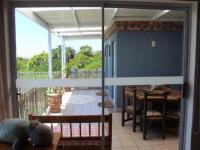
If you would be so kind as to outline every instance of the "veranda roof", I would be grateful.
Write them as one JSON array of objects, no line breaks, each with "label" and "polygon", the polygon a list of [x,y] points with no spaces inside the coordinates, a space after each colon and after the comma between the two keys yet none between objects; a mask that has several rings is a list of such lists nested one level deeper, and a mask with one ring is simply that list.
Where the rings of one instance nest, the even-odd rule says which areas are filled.
[{"label": "veranda roof", "polygon": [[[17,10],[24,14],[24,15],[28,17],[48,30],[60,37],[61,37],[65,40],[84,39],[97,39],[101,38],[101,7],[46,7],[44,8],[18,8]],[[105,30],[109,28],[114,21],[144,21],[180,21],[184,20],[184,12],[180,11],[170,10],[165,10],[135,9],[113,8],[105,8]]]}]

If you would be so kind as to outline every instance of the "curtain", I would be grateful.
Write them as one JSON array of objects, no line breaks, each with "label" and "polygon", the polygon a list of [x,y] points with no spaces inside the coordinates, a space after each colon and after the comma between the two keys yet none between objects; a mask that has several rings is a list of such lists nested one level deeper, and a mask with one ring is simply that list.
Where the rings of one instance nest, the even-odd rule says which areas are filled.
[{"label": "curtain", "polygon": [[8,4],[7,0],[4,0],[0,1],[0,19],[1,17],[0,26],[0,120],[2,120],[6,118],[9,118],[16,117],[18,113],[17,108],[17,99],[15,81],[15,52],[11,51],[9,35],[9,13]]},{"label": "curtain", "polygon": [[2,66],[2,59],[0,59],[0,120],[2,120],[9,117],[8,106],[9,105],[7,99],[8,99],[6,95],[7,91],[6,84],[4,81],[5,81],[3,78],[3,71],[4,73]]}]

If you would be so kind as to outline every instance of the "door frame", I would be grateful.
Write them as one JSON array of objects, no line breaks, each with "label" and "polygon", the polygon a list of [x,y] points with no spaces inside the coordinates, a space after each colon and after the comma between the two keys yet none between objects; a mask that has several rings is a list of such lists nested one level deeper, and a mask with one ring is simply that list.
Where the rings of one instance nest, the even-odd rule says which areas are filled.
[{"label": "door frame", "polygon": [[[185,10],[187,15],[186,14],[187,19],[186,24],[185,33],[184,58],[184,85],[183,96],[182,105],[181,116],[180,137],[179,148],[180,150],[185,149],[190,149],[191,145],[191,136],[192,126],[191,120],[193,109],[193,98],[197,100],[196,96],[200,93],[199,90],[197,93],[197,86],[194,86],[194,78],[200,80],[197,76],[194,76],[195,71],[192,65],[195,60],[196,46],[196,18],[197,3],[193,1],[184,2],[178,1],[162,2],[154,1],[150,2],[146,1],[139,2],[133,1],[99,1],[101,0],[93,1],[83,1],[85,0],[80,1],[76,0],[72,1],[60,0],[42,0],[38,1],[32,0],[9,0],[9,11],[10,33],[10,41],[9,41],[12,54],[11,53],[12,62],[15,62],[16,58],[16,48],[15,29],[13,28],[15,25],[15,13],[14,9],[17,7],[64,7],[62,6],[71,7],[100,7],[104,8],[113,7],[121,8],[119,7],[128,8],[161,9],[166,9]],[[14,70],[12,74],[13,80],[17,79],[16,78],[16,70]],[[102,84],[104,88],[104,76],[103,74]],[[196,64],[200,64],[200,62],[196,60]],[[191,27],[191,23],[194,23],[192,29]],[[104,52],[104,45],[101,50]],[[196,59],[200,58],[197,54]],[[14,68],[16,63],[13,63]],[[103,71],[104,69],[104,63],[103,65]],[[191,60],[192,57],[194,60]],[[200,71],[197,71],[198,74]],[[189,142],[189,144],[185,144]],[[104,40],[104,35],[103,38]]]},{"label": "door frame", "polygon": [[199,148],[200,130],[200,89],[199,91],[200,87],[200,3],[198,3],[197,21],[197,27],[196,50],[196,54],[195,71],[195,75],[194,80],[196,81],[194,87],[194,94],[193,111],[193,123],[191,128],[192,128],[191,146],[191,150],[198,150]]}]

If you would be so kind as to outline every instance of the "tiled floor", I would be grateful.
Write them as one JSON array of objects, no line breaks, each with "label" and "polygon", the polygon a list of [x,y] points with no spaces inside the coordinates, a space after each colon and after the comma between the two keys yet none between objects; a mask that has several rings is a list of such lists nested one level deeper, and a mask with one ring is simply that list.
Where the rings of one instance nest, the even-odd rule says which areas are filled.
[{"label": "tiled floor", "polygon": [[147,136],[149,139],[145,141],[142,138],[142,132],[139,131],[139,130],[136,132],[132,132],[132,123],[131,121],[126,123],[126,124],[123,128],[121,125],[121,113],[113,113],[113,123],[112,150],[178,150],[178,135],[172,132],[171,133],[167,132],[165,141],[162,139],[159,134],[155,131],[148,131],[148,135]]}]

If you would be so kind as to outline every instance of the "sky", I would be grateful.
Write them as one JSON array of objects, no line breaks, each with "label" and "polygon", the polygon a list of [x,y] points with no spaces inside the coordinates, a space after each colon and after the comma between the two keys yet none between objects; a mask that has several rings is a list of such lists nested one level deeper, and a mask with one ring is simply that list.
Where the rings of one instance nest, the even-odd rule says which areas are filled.
[{"label": "sky", "polygon": [[[16,42],[17,56],[28,58],[30,58],[34,55],[39,53],[43,51],[48,51],[48,31],[44,28],[38,24],[34,22],[16,10],[15,17],[16,15]],[[82,40],[66,41],[65,45],[68,46],[73,47],[76,51],[80,49],[80,47],[84,45],[88,45],[92,47],[94,51],[99,50],[101,50],[101,40],[96,39],[94,40]],[[54,48],[61,44],[63,42],[59,38],[52,34],[52,48]]]}]

